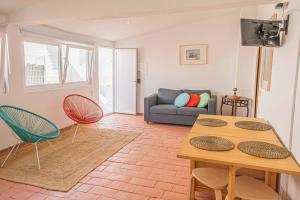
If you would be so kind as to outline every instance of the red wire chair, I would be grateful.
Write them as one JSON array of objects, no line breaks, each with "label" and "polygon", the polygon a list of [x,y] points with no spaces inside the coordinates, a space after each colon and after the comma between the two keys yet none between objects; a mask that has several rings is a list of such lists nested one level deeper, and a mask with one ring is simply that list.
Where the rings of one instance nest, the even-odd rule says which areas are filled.
[{"label": "red wire chair", "polygon": [[[76,129],[73,137],[72,142],[74,142],[78,129],[80,124],[94,124],[101,120],[103,116],[103,111],[99,105],[96,102],[89,98],[78,94],[73,94],[66,96],[63,102],[63,108],[65,113],[70,119],[74,121],[74,123],[72,127],[72,129],[74,125],[76,122]],[[98,130],[98,126],[96,125],[96,126]]]}]

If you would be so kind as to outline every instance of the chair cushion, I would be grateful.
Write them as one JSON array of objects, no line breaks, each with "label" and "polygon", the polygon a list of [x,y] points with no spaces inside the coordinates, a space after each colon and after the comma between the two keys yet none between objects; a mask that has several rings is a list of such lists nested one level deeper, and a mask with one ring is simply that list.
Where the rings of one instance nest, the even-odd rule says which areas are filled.
[{"label": "chair cushion", "polygon": [[177,109],[177,114],[181,115],[194,116],[198,116],[200,114],[207,114],[208,112],[209,111],[205,108],[191,107],[182,107]]},{"label": "chair cushion", "polygon": [[190,94],[190,98],[186,106],[189,107],[195,107],[199,104],[200,100],[200,96],[196,94]]},{"label": "chair cushion", "polygon": [[199,108],[203,108],[207,106],[210,98],[210,95],[208,93],[204,93],[200,95],[200,101],[198,105]]},{"label": "chair cushion", "polygon": [[209,90],[190,90],[186,89],[183,91],[189,94],[195,94],[200,95],[204,93],[208,93],[211,97],[211,91]]},{"label": "chair cushion", "polygon": [[160,88],[158,91],[158,104],[171,104],[173,105],[175,100],[177,96],[183,92],[182,90],[176,90],[166,89]]},{"label": "chair cushion", "polygon": [[187,93],[182,93],[176,97],[174,104],[176,107],[184,107],[188,102],[190,98],[190,95]]},{"label": "chair cushion", "polygon": [[150,109],[150,113],[157,114],[172,114],[176,115],[177,109],[177,107],[173,105],[165,104],[159,104],[161,105],[156,105],[151,107]]}]

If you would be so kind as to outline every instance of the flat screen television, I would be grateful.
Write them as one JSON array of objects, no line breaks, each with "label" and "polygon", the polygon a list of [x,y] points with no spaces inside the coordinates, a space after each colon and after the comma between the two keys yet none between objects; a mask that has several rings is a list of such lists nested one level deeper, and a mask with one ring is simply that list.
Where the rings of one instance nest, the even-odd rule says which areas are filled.
[{"label": "flat screen television", "polygon": [[242,45],[245,46],[259,46],[274,47],[278,47],[282,45],[282,33],[280,30],[280,26],[281,28],[282,21],[276,20],[268,20],[246,19],[241,19],[241,25]]}]

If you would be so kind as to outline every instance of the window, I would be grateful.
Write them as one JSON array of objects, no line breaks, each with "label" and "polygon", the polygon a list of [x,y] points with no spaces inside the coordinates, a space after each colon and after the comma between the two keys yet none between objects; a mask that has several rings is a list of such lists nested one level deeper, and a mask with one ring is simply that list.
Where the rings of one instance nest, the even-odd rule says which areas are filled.
[{"label": "window", "polygon": [[46,39],[41,42],[39,37],[39,42],[36,42],[31,39],[24,42],[25,76],[25,80],[26,86],[33,87],[33,86],[54,85],[63,86],[70,83],[82,83],[86,84],[88,83],[92,84],[93,67],[94,61],[93,56],[94,50],[92,47],[82,44],[75,45],[71,44],[66,44],[60,41],[54,40],[48,40]]},{"label": "window", "polygon": [[98,57],[100,58],[98,63],[99,69],[99,87],[100,103],[104,111],[104,114],[112,113],[114,110],[114,50],[111,48],[104,48],[100,47],[98,52],[99,52]]},{"label": "window", "polygon": [[0,74],[2,71],[2,57],[3,57],[2,53],[3,45],[2,47],[3,43],[3,39],[1,33],[0,34]]},{"label": "window", "polygon": [[0,34],[0,93],[6,94],[8,91],[9,87],[8,83],[10,68],[9,58],[8,43],[8,39],[7,34]]},{"label": "window", "polygon": [[68,54],[67,56],[68,64],[66,72],[66,83],[80,82],[84,82],[88,81],[88,77],[89,57],[89,50],[85,49],[70,47],[66,47],[68,48],[67,52]]},{"label": "window", "polygon": [[4,41],[3,43],[3,38],[0,32],[0,93],[5,93],[4,82],[4,77],[3,62],[3,49],[4,49],[3,45]]},{"label": "window", "polygon": [[28,42],[24,42],[25,64],[25,68],[26,86],[32,86],[50,84],[56,84],[60,83],[60,65],[59,50],[59,46],[57,45],[38,43]]}]

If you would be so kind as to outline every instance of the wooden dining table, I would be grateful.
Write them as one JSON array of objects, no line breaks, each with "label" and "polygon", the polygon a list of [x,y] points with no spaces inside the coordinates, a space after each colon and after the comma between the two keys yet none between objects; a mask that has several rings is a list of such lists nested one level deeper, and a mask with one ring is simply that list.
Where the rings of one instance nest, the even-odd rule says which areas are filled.
[{"label": "wooden dining table", "polygon": [[[263,171],[265,174],[264,182],[275,190],[276,190],[277,180],[277,174],[282,173],[294,175],[300,175],[300,168],[298,164],[294,159],[293,156],[283,159],[269,159],[261,158],[249,155],[242,152],[236,146],[241,142],[246,141],[260,141],[270,143],[284,147],[284,146],[273,129],[266,131],[257,131],[242,129],[235,126],[235,122],[240,121],[252,121],[265,123],[269,123],[263,119],[253,118],[212,115],[199,115],[198,119],[203,118],[212,118],[224,120],[228,123],[226,126],[220,127],[212,127],[200,125],[195,122],[195,123],[187,137],[185,139],[177,155],[177,157],[190,160],[191,164],[191,172],[196,166],[196,162],[214,164],[225,166],[229,168],[229,180],[227,190],[228,200],[233,200],[235,195],[235,179],[237,170],[242,169],[251,169]],[[225,151],[209,151],[196,148],[190,144],[190,139],[199,136],[216,136],[228,139],[234,143],[235,147],[233,150]],[[192,196],[189,198],[194,200],[195,182],[191,182]]]}]

